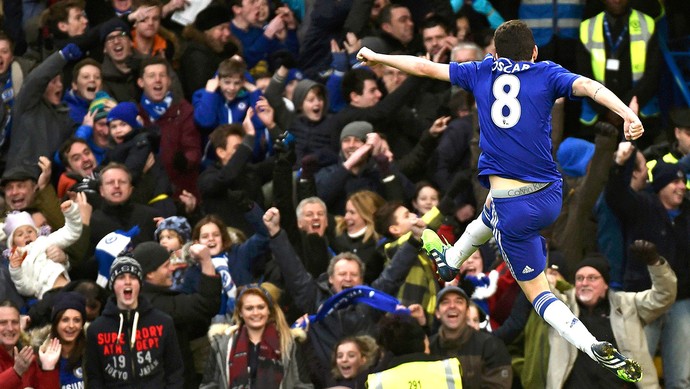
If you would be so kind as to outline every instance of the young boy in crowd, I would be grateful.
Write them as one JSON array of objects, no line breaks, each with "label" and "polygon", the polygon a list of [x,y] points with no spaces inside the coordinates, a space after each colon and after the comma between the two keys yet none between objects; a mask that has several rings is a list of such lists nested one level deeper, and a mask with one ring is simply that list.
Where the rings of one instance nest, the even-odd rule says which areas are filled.
[{"label": "young boy in crowd", "polygon": [[[152,146],[146,132],[141,131],[143,127],[141,118],[138,114],[138,110],[135,104],[130,102],[123,102],[114,107],[107,115],[107,119],[112,147],[108,153],[108,162],[117,162],[125,164],[133,175],[141,174],[146,163],[148,156],[152,151]],[[135,177],[134,182],[138,181]]]},{"label": "young boy in crowd", "polygon": [[[436,306],[436,296],[440,289],[435,273],[433,262],[425,253],[421,252],[417,255],[418,260],[412,267],[399,291],[397,296],[403,305],[421,304],[425,311],[428,323],[432,322]],[[419,218],[399,202],[388,202],[379,208],[374,215],[376,231],[388,239],[383,245],[383,249],[387,258],[391,259],[399,247],[409,239],[413,226]],[[431,211],[421,219],[427,224],[432,215]]]},{"label": "young boy in crowd", "polygon": [[[64,264],[52,261],[46,254],[47,248],[52,245],[56,245],[64,250],[78,240],[82,231],[81,217],[78,203],[68,200],[61,204],[61,209],[65,217],[65,226],[46,236],[39,236],[39,231],[31,215],[27,212],[15,212],[8,214],[4,227],[4,231],[8,237],[7,246],[9,250],[10,276],[20,294],[41,299],[48,290],[66,285],[70,279]],[[85,203],[85,195],[81,192],[78,196]]]},{"label": "young boy in crowd", "polygon": [[109,96],[107,92],[103,91],[98,91],[90,105],[88,111],[85,115],[82,124],[75,132],[75,136],[85,140],[91,149],[98,163],[102,163],[106,156],[109,149],[109,131],[107,123],[107,116],[109,111],[117,105],[117,102]]},{"label": "young boy in crowd", "polygon": [[[245,74],[247,70],[245,62],[239,57],[235,56],[221,62],[218,68],[217,75],[208,81],[205,88],[195,92],[192,99],[192,103],[194,107],[194,120],[201,129],[203,135],[206,136],[219,125],[225,124],[242,123],[247,113],[248,108],[253,107],[256,111],[256,104],[263,93],[258,88],[246,79]],[[259,161],[264,159],[266,153],[272,150],[269,134],[264,123],[255,115],[252,119],[257,134],[253,150],[253,161]],[[209,143],[204,139],[206,145],[203,158],[205,162],[216,159]]]}]

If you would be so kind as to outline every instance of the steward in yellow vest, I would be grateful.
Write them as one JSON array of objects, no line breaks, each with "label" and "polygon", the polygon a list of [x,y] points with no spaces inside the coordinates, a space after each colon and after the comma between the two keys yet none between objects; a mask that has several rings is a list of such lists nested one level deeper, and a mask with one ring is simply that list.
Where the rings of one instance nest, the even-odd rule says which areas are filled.
[{"label": "steward in yellow vest", "polygon": [[[619,17],[608,12],[602,12],[593,17],[583,21],[580,25],[580,39],[591,58],[591,64],[592,78],[607,86],[618,95],[625,96],[630,94],[631,90],[621,90],[612,84],[612,80],[606,78],[607,72],[614,72],[622,77],[627,71],[631,73],[632,88],[641,80],[648,65],[647,56],[649,42],[655,30],[655,23],[653,18],[635,9],[629,9],[627,19],[628,23],[620,32],[616,34],[611,20]],[[598,119],[598,113],[586,99],[583,103],[580,121],[586,125],[593,125]],[[642,118],[659,115],[659,109],[658,102],[655,95],[639,110]],[[630,81],[619,79],[618,83],[624,85]],[[629,64],[626,56],[623,51],[629,50]],[[649,60],[656,61],[656,57]],[[629,70],[623,67],[629,66]]]},{"label": "steward in yellow vest", "polygon": [[429,355],[429,341],[418,319],[404,315],[390,315],[384,317],[379,323],[379,333],[377,342],[385,352],[384,361],[388,360],[384,367],[385,370],[367,375],[366,386],[371,389],[382,389],[386,388],[403,389],[439,389],[448,388],[457,389],[462,388],[461,369],[459,360],[455,358],[443,359]]},{"label": "steward in yellow vest", "polygon": [[[460,361],[456,358],[452,358],[441,360],[420,360],[420,358],[435,359],[425,354],[410,354],[396,359],[401,363],[394,367],[378,373],[369,374],[367,381],[367,387],[370,389],[382,389],[386,388],[405,389],[422,389],[429,388],[438,389],[449,388],[458,389],[462,388]],[[411,360],[408,362],[404,362],[405,359]]]}]

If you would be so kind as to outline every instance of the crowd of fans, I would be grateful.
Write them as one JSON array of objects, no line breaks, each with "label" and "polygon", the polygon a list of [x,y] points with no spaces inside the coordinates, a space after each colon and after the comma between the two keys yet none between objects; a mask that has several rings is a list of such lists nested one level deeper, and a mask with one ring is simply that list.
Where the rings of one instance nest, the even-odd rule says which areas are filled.
[{"label": "crowd of fans", "polygon": [[[482,209],[487,190],[476,180],[480,130],[472,94],[443,82],[410,76],[386,65],[363,66],[354,57],[363,46],[381,53],[423,55],[436,62],[478,61],[493,52],[492,31],[505,20],[523,18],[532,29],[541,57],[603,83],[641,115],[647,134],[637,143],[622,141],[622,123],[591,100],[559,102],[553,107],[553,154],[565,179],[562,214],[545,234],[549,251],[547,274],[552,289],[598,339],[605,339],[640,363],[645,374],[638,387],[690,388],[690,221],[690,107],[659,108],[668,85],[662,84],[658,34],[665,8],[656,0],[576,1],[547,18],[538,7],[552,7],[551,1],[402,1],[374,0],[318,1],[52,0],[3,2],[3,29],[0,33],[0,184],[3,206],[0,269],[0,387],[70,389],[111,387],[258,388],[411,387],[536,388],[629,387],[559,337],[534,311],[491,241],[466,260],[454,282],[440,282],[433,259],[421,250],[421,232],[430,227],[452,244]],[[670,18],[672,33],[684,27]],[[666,11],[683,6],[667,0]]]}]

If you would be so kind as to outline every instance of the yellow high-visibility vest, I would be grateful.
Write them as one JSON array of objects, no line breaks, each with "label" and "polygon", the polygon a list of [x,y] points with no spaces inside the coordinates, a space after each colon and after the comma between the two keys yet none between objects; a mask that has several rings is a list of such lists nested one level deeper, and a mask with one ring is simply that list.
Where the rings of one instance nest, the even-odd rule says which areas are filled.
[{"label": "yellow high-visibility vest", "polygon": [[400,389],[440,389],[444,388],[453,389],[462,389],[460,361],[456,358],[435,361],[422,361],[405,363],[385,371],[368,375],[366,384],[369,389],[385,389],[389,388]]},{"label": "yellow high-visibility vest", "polygon": [[[631,67],[633,84],[641,79],[645,71],[647,44],[655,30],[655,23],[653,18],[639,11],[633,9],[628,19],[628,28],[630,40],[630,51]],[[601,12],[595,16],[583,21],[580,25],[580,39],[590,54],[594,79],[600,83],[605,84],[606,63],[607,59],[604,40],[603,24],[605,13]],[[581,122],[590,125],[596,122],[598,116],[590,106],[588,102],[584,100]],[[646,106],[641,108],[640,115],[646,117],[656,115],[658,108],[655,102],[651,102]]]}]

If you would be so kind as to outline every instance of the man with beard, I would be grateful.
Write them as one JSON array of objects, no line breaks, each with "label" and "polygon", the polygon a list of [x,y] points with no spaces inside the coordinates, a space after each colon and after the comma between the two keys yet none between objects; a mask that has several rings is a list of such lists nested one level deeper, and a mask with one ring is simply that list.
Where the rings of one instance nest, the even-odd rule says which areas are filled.
[{"label": "man with beard", "polygon": [[[667,260],[678,278],[678,297],[666,314],[657,320],[648,323],[645,329],[651,353],[655,353],[659,342],[664,366],[664,380],[666,387],[687,387],[690,383],[690,366],[682,361],[690,357],[690,334],[685,324],[690,318],[690,277],[687,270],[690,266],[690,203],[686,197],[686,176],[678,164],[659,161],[651,171],[650,177],[655,177],[651,184],[652,192],[643,190],[635,191],[630,187],[630,177],[628,171],[631,164],[635,162],[635,147],[627,142],[622,142],[616,154],[605,193],[607,203],[620,222],[626,247],[638,239],[648,240],[657,246],[659,254]],[[642,291],[650,288],[653,284],[647,271],[642,263],[630,259],[628,255],[623,274],[623,289],[632,292]]]},{"label": "man with beard", "polygon": [[[613,291],[609,289],[610,276],[608,262],[606,258],[598,254],[592,254],[584,258],[579,264],[575,272],[575,287],[565,291],[558,297],[564,300],[578,318],[596,335],[616,343],[618,348],[625,350],[649,373],[643,375],[639,387],[649,388],[660,387],[645,335],[645,326],[666,312],[673,303],[677,292],[676,277],[668,262],[657,253],[655,245],[647,241],[637,240],[630,247],[631,260],[646,268],[652,280],[652,288],[636,292]],[[552,331],[549,336],[550,351],[547,378],[547,387],[573,388],[596,387],[619,388],[628,387],[614,376],[596,367],[596,363]],[[683,343],[681,338],[675,338],[676,342]]]}]

